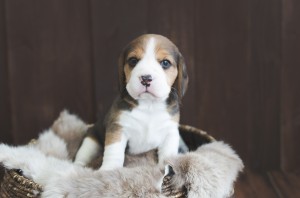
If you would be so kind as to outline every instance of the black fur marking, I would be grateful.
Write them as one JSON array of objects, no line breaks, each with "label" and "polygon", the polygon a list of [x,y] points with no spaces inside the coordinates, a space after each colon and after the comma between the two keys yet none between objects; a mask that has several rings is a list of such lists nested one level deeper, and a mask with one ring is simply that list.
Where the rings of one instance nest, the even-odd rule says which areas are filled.
[{"label": "black fur marking", "polygon": [[173,116],[179,112],[179,107],[180,109],[179,103],[177,91],[176,89],[172,87],[171,90],[171,91],[168,98],[166,102],[168,106],[168,110],[171,116]]},{"label": "black fur marking", "polygon": [[116,102],[117,108],[120,110],[126,110],[130,111],[139,104],[138,103],[136,100],[134,100],[128,93],[126,94],[121,98],[119,98]]}]

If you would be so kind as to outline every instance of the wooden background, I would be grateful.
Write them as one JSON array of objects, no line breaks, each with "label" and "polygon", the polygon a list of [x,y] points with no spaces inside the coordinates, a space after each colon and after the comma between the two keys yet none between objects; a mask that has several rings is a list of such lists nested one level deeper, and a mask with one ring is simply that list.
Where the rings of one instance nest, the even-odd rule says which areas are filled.
[{"label": "wooden background", "polygon": [[134,38],[144,33],[157,33],[167,36],[176,43],[186,59],[190,80],[189,88],[182,106],[182,123],[189,124],[206,130],[214,136],[231,144],[249,167],[261,170],[271,170],[275,169],[294,170],[300,167],[300,93],[299,89],[300,61],[300,0],[294,0],[176,0],[129,0],[125,1],[75,0],[56,0],[48,1],[26,0],[0,0],[0,142],[22,144],[37,136],[39,132],[50,126],[61,110],[66,108],[75,113],[88,122],[94,122],[97,117],[102,117],[117,93],[117,59],[124,45]]}]

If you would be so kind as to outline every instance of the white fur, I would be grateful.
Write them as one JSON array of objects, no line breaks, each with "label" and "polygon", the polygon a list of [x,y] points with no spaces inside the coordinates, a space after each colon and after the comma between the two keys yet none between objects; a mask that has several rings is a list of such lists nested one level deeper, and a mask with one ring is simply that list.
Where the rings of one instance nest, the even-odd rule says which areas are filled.
[{"label": "white fur", "polygon": [[178,131],[178,123],[172,120],[170,115],[166,109],[166,104],[162,103],[155,102],[149,101],[140,101],[138,106],[130,112],[126,111],[122,112],[120,119],[120,123],[123,132],[128,139],[129,151],[130,153],[135,154],[142,153],[158,147],[162,145],[166,139],[170,136],[177,136],[178,140],[174,141],[175,146],[179,144],[179,140]]},{"label": "white fur", "polygon": [[74,161],[74,163],[78,165],[85,166],[94,159],[96,158],[99,153],[100,149],[100,147],[99,143],[92,139],[88,137],[85,137],[83,141],[81,146],[76,155],[76,157]]},{"label": "white fur", "polygon": [[[205,178],[209,181],[209,178],[216,178],[212,182],[203,182],[203,188],[204,185],[212,188],[216,190],[209,193],[205,192],[207,196],[205,197],[214,197],[218,198],[230,197],[234,193],[234,189],[233,185],[239,173],[243,170],[244,166],[242,161],[233,149],[227,144],[221,141],[217,141],[203,146],[198,148],[195,153],[197,153],[200,157],[203,170],[201,172]],[[199,193],[195,189],[200,187],[198,186],[202,184],[197,184],[196,185],[197,181],[195,181],[193,187],[194,185],[194,191],[190,191],[190,193],[195,195],[192,197],[199,197]],[[210,170],[206,169],[210,167]],[[204,198],[205,196],[200,195]]]},{"label": "white fur", "polygon": [[40,134],[38,140],[34,143],[29,146],[34,147],[36,148],[48,156],[52,156],[61,159],[69,159],[66,142],[64,141],[55,134],[54,133],[52,129],[49,129]]},{"label": "white fur", "polygon": [[[100,172],[74,165],[69,161],[47,156],[35,147],[29,146],[11,147],[4,144],[0,144],[0,161],[7,169],[22,169],[25,176],[32,179],[36,182],[44,187],[44,191],[41,197],[53,198],[74,197],[165,197],[159,193],[162,181],[157,170],[144,167],[133,169],[124,168],[111,171]],[[233,150],[226,144],[222,142],[215,142],[200,147],[197,151],[182,155],[176,156],[170,159],[171,165],[174,169],[175,173],[173,177],[175,180],[175,185],[185,184],[189,189],[188,198],[212,198],[224,198],[230,196],[233,191],[233,184],[243,167],[243,163]],[[53,147],[54,153],[60,151]],[[168,170],[164,172],[167,174]]]},{"label": "white fur", "polygon": [[68,110],[64,110],[60,113],[59,117],[54,123],[52,127],[52,128],[58,135],[59,136],[65,139],[71,139],[69,138],[80,139],[85,135],[89,126],[79,118],[76,115],[72,114],[69,113]]},{"label": "white fur", "polygon": [[104,168],[101,167],[102,170],[112,169],[123,165],[126,142],[128,139],[129,153],[138,154],[157,148],[159,149],[159,160],[160,164],[163,164],[163,160],[168,157],[178,154],[179,140],[178,123],[172,120],[170,115],[166,109],[166,104],[162,102],[155,102],[147,100],[139,100],[139,105],[130,112],[126,111],[121,113],[119,124],[122,126],[122,141],[105,147],[103,163]]},{"label": "white fur", "polygon": [[[0,144],[0,162],[2,162],[6,168],[11,169],[22,169],[24,175],[29,178],[32,179],[41,185],[44,186],[49,182],[49,178],[53,177],[54,171],[57,176],[64,174],[67,170],[70,171],[69,167],[71,162],[69,162],[66,160],[60,160],[57,158],[50,156],[46,157],[46,155],[36,148],[31,146],[10,147],[4,144]],[[58,151],[60,150],[55,150]]]},{"label": "white fur", "polygon": [[127,139],[124,134],[122,134],[121,139],[121,141],[107,146],[105,148],[102,166],[101,166],[100,170],[111,170],[115,168],[118,168],[123,167],[124,160],[125,156],[125,151],[127,140]]},{"label": "white fur", "polygon": [[[150,38],[146,46],[145,54],[142,58],[134,68],[131,73],[131,76],[126,86],[128,93],[135,99],[153,99],[162,101],[168,98],[171,88],[167,82],[167,78],[165,73],[162,67],[158,61],[157,62],[156,54],[155,50],[156,42],[154,38]],[[149,93],[145,93],[146,87],[141,84],[141,75],[152,75],[152,80],[151,84],[147,89]]]},{"label": "white fur", "polygon": [[123,168],[119,170],[103,172],[96,172],[90,169],[74,165],[70,161],[62,160],[52,157],[46,156],[36,148],[29,146],[11,147],[0,143],[0,162],[2,162],[7,169],[22,169],[24,175],[43,186],[42,198],[62,198],[66,197],[70,198],[81,197],[136,197],[165,197],[160,194],[163,175],[160,171],[158,167],[149,167]]},{"label": "white fur", "polygon": [[167,111],[165,102],[155,102],[147,100],[140,100],[139,105],[130,112],[125,110],[121,114],[119,123],[122,127],[122,136],[121,141],[105,147],[103,163],[101,170],[109,170],[123,166],[125,149],[128,140],[129,153],[134,154],[143,153],[153,149],[158,148],[159,152],[159,163],[162,165],[166,157],[170,157],[178,154],[179,140],[178,123],[172,120],[170,115]]}]

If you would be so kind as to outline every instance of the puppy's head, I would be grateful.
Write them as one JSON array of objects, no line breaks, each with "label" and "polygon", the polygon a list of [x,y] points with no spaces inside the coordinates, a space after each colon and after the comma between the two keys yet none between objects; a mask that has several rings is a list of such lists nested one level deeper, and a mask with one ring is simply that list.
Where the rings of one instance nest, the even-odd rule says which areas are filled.
[{"label": "puppy's head", "polygon": [[187,88],[188,78],[186,68],[183,57],[176,46],[168,39],[160,35],[147,34],[139,37],[134,40],[127,45],[121,54],[119,60],[119,77],[120,81],[119,84],[121,93],[127,90],[131,97],[137,100],[141,99],[162,100],[162,101],[167,99],[171,91],[178,94],[179,98],[183,96]]}]

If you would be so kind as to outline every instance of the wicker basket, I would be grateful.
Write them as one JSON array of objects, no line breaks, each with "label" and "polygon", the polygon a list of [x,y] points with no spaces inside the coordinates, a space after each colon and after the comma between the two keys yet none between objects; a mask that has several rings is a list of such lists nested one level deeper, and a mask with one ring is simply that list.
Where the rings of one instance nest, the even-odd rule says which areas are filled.
[{"label": "wicker basket", "polygon": [[[22,170],[10,170],[4,169],[0,167],[0,184],[1,182],[0,191],[0,198],[28,198],[39,197],[43,189],[41,185],[38,184],[33,181],[22,176]],[[180,133],[184,140],[187,144],[190,150],[195,150],[199,146],[210,142],[215,141],[214,138],[209,135],[205,132],[199,129],[189,126],[185,125],[181,125],[179,128]],[[177,198],[181,198],[186,197],[187,193],[187,189],[184,187],[178,190],[172,189],[172,186],[170,186],[170,182],[171,176],[166,176],[163,181],[162,193],[168,197]]]}]

